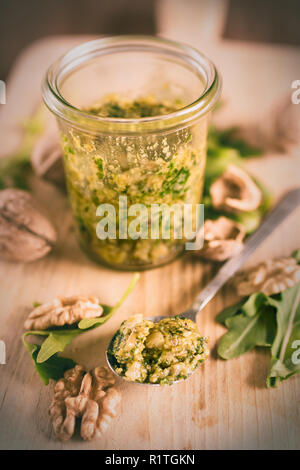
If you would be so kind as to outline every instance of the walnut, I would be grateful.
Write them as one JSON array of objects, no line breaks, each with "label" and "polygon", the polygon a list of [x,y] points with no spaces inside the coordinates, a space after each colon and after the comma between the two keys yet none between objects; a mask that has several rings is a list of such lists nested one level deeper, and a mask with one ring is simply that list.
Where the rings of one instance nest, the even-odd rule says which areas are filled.
[{"label": "walnut", "polygon": [[212,198],[212,206],[216,209],[231,213],[249,211],[257,209],[261,202],[262,195],[260,190],[248,174],[240,168],[234,165],[229,165],[223,175],[218,178],[211,186],[210,190],[210,194]]},{"label": "walnut", "polygon": [[261,292],[267,295],[277,294],[278,293],[297,284],[300,280],[300,267],[294,258],[278,258],[280,259],[269,260],[239,274],[234,278],[233,283],[238,294],[242,296],[246,296],[256,292]]},{"label": "walnut", "polygon": [[64,378],[59,380],[55,385],[54,396],[49,410],[55,435],[59,439],[65,441],[70,439],[74,433],[75,428],[76,418],[81,418],[81,437],[85,440],[89,440],[101,437],[105,432],[114,417],[116,417],[121,398],[120,392],[113,387],[115,382],[114,376],[107,367],[98,367],[90,372],[85,372],[82,366],[76,365],[75,367],[64,374]]},{"label": "walnut", "polygon": [[56,241],[56,232],[53,226],[50,222],[40,211],[36,202],[28,192],[10,188],[0,191],[0,258],[7,261],[31,262],[44,256],[52,249]]},{"label": "walnut", "polygon": [[24,324],[25,329],[44,330],[54,326],[58,326],[71,325],[85,318],[95,318],[101,316],[103,312],[103,309],[100,304],[98,298],[94,297],[72,296],[74,297],[59,297],[50,302],[46,303],[35,308],[30,314]]},{"label": "walnut", "polygon": [[243,248],[243,240],[246,233],[243,226],[225,217],[221,216],[216,220],[207,220],[204,224],[204,243],[203,248],[195,253],[198,255],[206,259],[217,261],[223,261],[238,253]]},{"label": "walnut", "polygon": [[62,151],[57,133],[53,129],[40,137],[36,142],[33,148],[31,158],[32,167],[37,175],[61,187],[65,187],[65,179],[62,155]]}]

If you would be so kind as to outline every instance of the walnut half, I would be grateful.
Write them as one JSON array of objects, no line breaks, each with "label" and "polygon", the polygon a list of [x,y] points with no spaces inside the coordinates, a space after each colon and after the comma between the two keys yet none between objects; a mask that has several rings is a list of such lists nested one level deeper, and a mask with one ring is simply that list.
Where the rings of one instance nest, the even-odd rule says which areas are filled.
[{"label": "walnut half", "polygon": [[284,290],[294,286],[300,281],[300,267],[297,263],[296,259],[292,258],[278,258],[280,259],[269,260],[239,274],[234,278],[233,283],[238,295],[245,296],[249,295],[255,292],[261,292],[267,295],[276,294]]},{"label": "walnut half", "polygon": [[72,297],[59,297],[49,302],[35,308],[30,314],[24,324],[25,329],[32,330],[44,330],[54,326],[58,326],[71,325],[78,322],[83,319],[100,317],[103,313],[103,309],[99,302],[99,298],[95,297],[74,296]]},{"label": "walnut half", "polygon": [[117,412],[121,399],[121,395],[119,391],[113,387],[115,382],[114,376],[107,367],[98,367],[90,372],[86,372],[82,366],[77,365],[65,373],[63,378],[56,383],[54,391],[54,397],[49,410],[55,435],[59,439],[65,441],[70,439],[74,433],[76,421],[76,418],[81,418],[81,424],[80,429],[81,437],[85,440],[90,440],[101,437],[107,429],[113,418],[117,416]]},{"label": "walnut half", "polygon": [[215,220],[207,220],[204,224],[204,244],[202,249],[196,252],[195,254],[207,259],[221,262],[237,254],[243,248],[243,240],[246,234],[244,227],[228,218],[222,216]]},{"label": "walnut half", "polygon": [[221,176],[211,185],[210,192],[212,199],[212,204],[215,209],[222,210],[229,213],[253,211],[259,207],[262,197],[260,190],[249,175],[244,170],[237,166],[230,164],[227,168],[223,175]]}]

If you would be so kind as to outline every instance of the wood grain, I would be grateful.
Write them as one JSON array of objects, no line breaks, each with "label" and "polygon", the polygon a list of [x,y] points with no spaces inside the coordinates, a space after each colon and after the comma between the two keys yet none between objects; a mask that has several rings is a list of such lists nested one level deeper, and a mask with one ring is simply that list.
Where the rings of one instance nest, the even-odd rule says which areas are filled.
[{"label": "wood grain", "polygon": [[[53,386],[43,387],[20,340],[24,321],[34,301],[47,301],[58,295],[69,295],[78,293],[97,295],[107,304],[115,303],[130,280],[131,274],[112,271],[92,263],[80,251],[74,237],[68,203],[63,195],[50,185],[36,181],[34,187],[36,195],[47,209],[59,232],[59,242],[53,253],[40,261],[26,265],[1,263],[0,274],[0,339],[5,341],[7,348],[7,365],[0,365],[0,449],[252,449],[300,449],[300,376],[292,378],[276,389],[268,390],[264,387],[269,361],[269,353],[262,349],[227,362],[216,357],[216,344],[225,329],[214,321],[216,313],[236,299],[227,288],[211,302],[198,318],[199,331],[210,337],[211,356],[190,379],[173,387],[149,388],[118,382],[122,393],[122,411],[101,441],[83,443],[77,435],[69,443],[62,444],[53,438],[48,413]],[[187,307],[212,274],[213,266],[187,256],[165,267],[143,273],[138,287],[114,317],[102,327],[77,338],[66,353],[88,367],[104,363],[104,350],[111,335],[127,315],[141,312],[146,315],[179,313]],[[48,62],[61,51],[70,47],[70,42],[81,40],[57,38],[40,44],[28,51],[16,67],[10,85],[10,101],[0,117],[0,122],[9,125],[10,132],[2,132],[3,148],[11,148],[16,144],[15,125],[23,115],[31,113],[34,104],[38,102],[39,90],[36,85]],[[269,182],[277,195],[299,182],[299,157],[295,156],[271,156],[250,162],[249,166],[253,172]],[[288,254],[299,246],[299,211],[291,216],[258,250],[251,260],[251,264],[269,257]],[[27,90],[28,94],[21,93],[20,84],[29,75],[33,75],[34,86]]]}]

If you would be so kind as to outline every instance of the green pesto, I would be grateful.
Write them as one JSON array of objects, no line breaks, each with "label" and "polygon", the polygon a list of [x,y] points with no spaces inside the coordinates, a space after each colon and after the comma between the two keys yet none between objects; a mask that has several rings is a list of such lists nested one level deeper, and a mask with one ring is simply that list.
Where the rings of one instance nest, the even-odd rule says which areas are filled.
[{"label": "green pesto", "polygon": [[[96,208],[103,203],[113,204],[116,210],[117,222],[119,214],[119,195],[126,195],[128,207],[133,204],[142,203],[149,209],[148,219],[145,223],[149,222],[151,204],[178,204],[182,206],[187,203],[195,205],[201,201],[206,151],[206,138],[207,128],[205,120],[190,127],[172,132],[136,136],[100,135],[94,136],[66,128],[63,137],[66,176],[69,195],[79,234],[82,247],[96,260],[101,261],[113,266],[128,269],[144,268],[162,264],[173,258],[183,250],[185,241],[175,239],[176,221],[172,221],[170,240],[136,239],[118,239],[120,229],[117,225],[117,239],[98,240],[96,233],[96,227],[100,219],[96,215]],[[161,102],[152,97],[147,97],[132,101],[113,96],[87,109],[90,113],[106,117],[139,118],[164,114],[178,110],[180,103]]]},{"label": "green pesto", "polygon": [[124,321],[113,339],[108,352],[110,361],[117,373],[127,380],[141,383],[166,384],[171,385],[176,381],[187,379],[196,369],[208,356],[207,339],[199,334],[196,324],[191,320],[178,316],[171,318],[166,318],[156,323],[146,319],[141,315],[135,315]]},{"label": "green pesto", "polygon": [[150,117],[158,116],[170,113],[177,109],[180,103],[177,103],[177,106],[172,103],[156,101],[153,97],[149,96],[150,97],[133,100],[121,100],[115,97],[109,98],[102,103],[89,108],[88,111],[92,114],[103,117],[114,118],[122,118],[126,119]]}]

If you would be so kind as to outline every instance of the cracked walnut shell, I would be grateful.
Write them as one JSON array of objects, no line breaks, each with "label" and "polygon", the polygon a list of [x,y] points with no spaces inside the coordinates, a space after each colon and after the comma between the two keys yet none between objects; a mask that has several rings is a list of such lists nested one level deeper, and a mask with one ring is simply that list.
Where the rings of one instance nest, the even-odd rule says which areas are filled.
[{"label": "cracked walnut shell", "polygon": [[7,261],[26,262],[30,262],[38,259],[46,255],[54,246],[57,238],[55,229],[51,223],[42,213],[36,202],[28,192],[16,189],[11,188],[0,191],[0,258]]},{"label": "cracked walnut shell", "polygon": [[69,325],[76,323],[83,319],[100,317],[103,313],[103,309],[99,302],[99,298],[95,297],[74,296],[72,297],[59,297],[50,302],[46,303],[35,308],[30,314],[24,324],[25,329],[32,330],[45,330],[51,327]]},{"label": "cracked walnut shell", "polygon": [[249,175],[243,170],[237,166],[232,164],[227,167],[225,172],[211,185],[210,192],[212,199],[212,204],[215,209],[222,210],[229,213],[243,212],[252,211],[258,208],[261,202],[262,196],[260,190]]},{"label": "cracked walnut shell", "polygon": [[214,221],[210,220],[205,221],[204,226],[204,243],[203,248],[196,253],[198,255],[206,259],[221,262],[237,254],[243,248],[243,240],[246,234],[244,227],[242,225],[235,222],[226,217],[221,216]]},{"label": "cracked walnut shell", "polygon": [[76,418],[81,418],[80,432],[81,436],[84,440],[90,440],[101,437],[105,432],[114,417],[116,417],[121,399],[121,395],[119,391],[113,387],[115,382],[112,372],[106,367],[98,367],[87,373],[82,366],[77,365],[72,369],[64,373],[64,378],[59,380],[55,385],[54,396],[49,410],[55,435],[59,439],[65,441],[70,439],[74,433],[76,421]]},{"label": "cracked walnut shell", "polygon": [[276,294],[284,290],[294,286],[300,281],[300,267],[297,263],[296,259],[292,258],[279,258],[261,263],[257,266],[241,273],[236,276],[233,282],[238,295],[245,296],[250,295],[255,292],[261,292],[267,295]]}]

